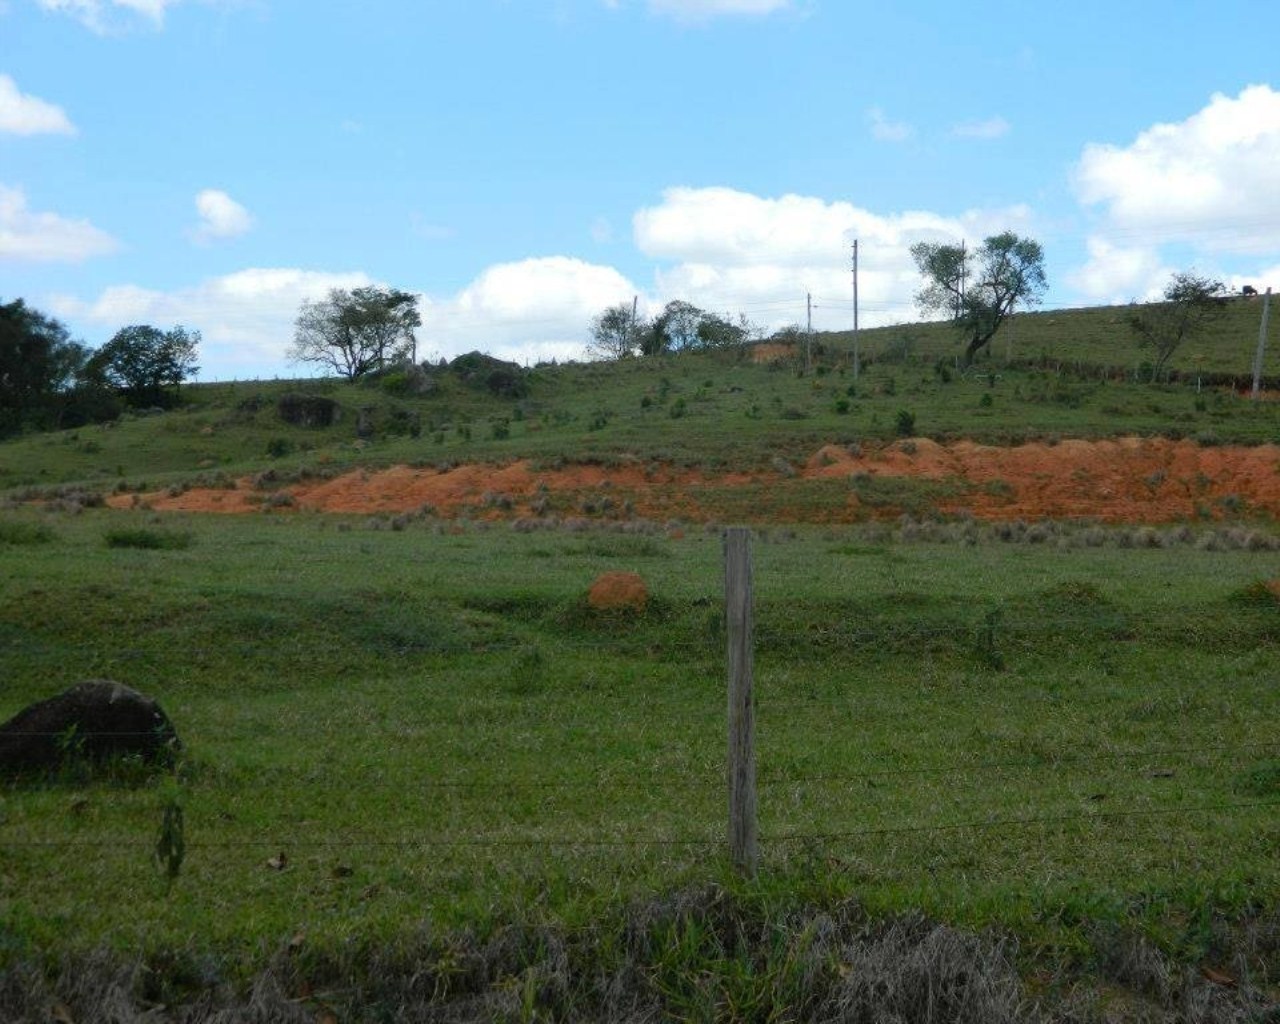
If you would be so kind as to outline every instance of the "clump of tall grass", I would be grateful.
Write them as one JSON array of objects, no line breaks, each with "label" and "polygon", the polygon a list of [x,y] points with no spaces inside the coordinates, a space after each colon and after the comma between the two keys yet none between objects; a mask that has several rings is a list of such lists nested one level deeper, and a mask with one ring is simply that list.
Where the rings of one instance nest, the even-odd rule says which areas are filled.
[{"label": "clump of tall grass", "polygon": [[143,528],[115,528],[104,533],[104,541],[109,548],[149,550],[186,550],[194,544],[194,537],[191,533]]}]

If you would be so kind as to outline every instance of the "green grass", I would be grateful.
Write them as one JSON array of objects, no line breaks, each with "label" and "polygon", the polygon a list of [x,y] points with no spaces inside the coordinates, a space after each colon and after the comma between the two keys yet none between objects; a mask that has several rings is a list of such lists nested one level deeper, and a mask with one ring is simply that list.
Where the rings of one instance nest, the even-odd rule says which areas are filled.
[{"label": "green grass", "polygon": [[[1107,437],[1127,434],[1190,437],[1209,443],[1259,443],[1280,441],[1280,402],[1253,403],[1230,386],[1198,389],[1193,379],[1154,385],[1140,368],[1144,358],[1122,330],[1127,307],[1024,315],[1017,320],[1012,347],[999,335],[993,350],[967,375],[954,367],[960,343],[945,324],[863,331],[864,369],[855,383],[848,336],[822,335],[813,373],[802,375],[794,364],[756,365],[734,353],[681,355],[604,364],[567,364],[533,369],[526,398],[502,398],[466,386],[451,374],[439,374],[437,390],[423,396],[389,395],[374,382],[286,381],[198,385],[184,389],[184,406],[166,414],[124,417],[116,423],[15,439],[0,444],[0,488],[17,494],[77,481],[98,489],[158,489],[189,484],[224,485],[230,477],[273,469],[279,474],[406,463],[425,465],[518,458],[600,461],[635,458],[716,469],[765,467],[774,457],[805,458],[823,443],[894,438],[901,414],[913,415],[916,434],[938,438],[970,437],[998,444],[1057,437]],[[1237,302],[1203,345],[1177,354],[1172,365],[1180,372],[1239,373],[1236,384],[1245,387],[1257,331],[1255,304]],[[343,409],[338,423],[320,430],[289,426],[276,413],[280,396],[298,391],[332,397]],[[356,437],[357,411],[372,408],[375,434],[365,441]],[[1267,374],[1280,377],[1279,342],[1268,352]]]},{"label": "green grass", "polygon": [[[722,847],[724,715],[719,540],[548,533],[341,530],[327,517],[188,519],[173,523],[196,542],[176,551],[107,547],[103,537],[131,527],[137,513],[90,512],[79,516],[8,514],[3,522],[55,524],[55,541],[10,549],[0,587],[0,716],[86,677],[118,678],[159,698],[189,749],[178,783],[186,822],[187,859],[172,889],[149,862],[170,783],[12,786],[0,798],[0,946],[9,953],[94,947],[218,949],[252,963],[258,949],[303,929],[320,949],[401,936],[422,924],[483,930],[530,914],[574,928],[643,895],[730,877]],[[918,909],[962,926],[1010,928],[1047,955],[1068,955],[1098,921],[1137,927],[1194,960],[1196,920],[1278,907],[1274,667],[1280,607],[1259,597],[1258,581],[1280,575],[1276,552],[999,543],[994,532],[967,543],[908,542],[884,527],[775,534],[756,543],[757,717],[765,891],[819,890],[826,901],[854,895],[876,914]],[[595,574],[613,568],[642,572],[654,596],[640,619],[594,614],[583,597]],[[286,870],[266,866],[283,850]]]}]

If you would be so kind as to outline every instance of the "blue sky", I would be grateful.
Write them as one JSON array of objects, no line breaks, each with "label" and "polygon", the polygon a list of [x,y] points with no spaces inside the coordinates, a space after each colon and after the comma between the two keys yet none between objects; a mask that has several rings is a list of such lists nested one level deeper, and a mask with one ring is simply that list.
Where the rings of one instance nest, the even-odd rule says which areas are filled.
[{"label": "blue sky", "polygon": [[441,0],[304,3],[299,0],[0,0],[0,302],[17,297],[58,316],[92,346],[129,323],[184,324],[203,332],[201,379],[294,374],[285,357],[299,303],[333,288],[378,282],[422,293],[421,354],[451,356],[477,347],[519,361],[580,355],[592,313],[636,295],[649,311],[676,297],[771,327],[804,319],[806,292],[816,296],[816,325],[844,329],[850,322],[849,242],[860,239],[862,324],[909,321],[917,282],[907,251],[916,239],[975,240],[1009,227],[1044,243],[1053,307],[1128,300],[1156,294],[1173,270],[1193,268],[1239,284],[1280,287],[1280,76],[1267,3],[867,3],[824,0]]}]

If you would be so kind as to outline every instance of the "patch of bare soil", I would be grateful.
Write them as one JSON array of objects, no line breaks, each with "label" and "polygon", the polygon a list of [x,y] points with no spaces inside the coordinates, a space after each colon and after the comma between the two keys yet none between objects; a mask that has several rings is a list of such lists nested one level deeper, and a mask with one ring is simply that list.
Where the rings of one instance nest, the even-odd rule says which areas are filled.
[{"label": "patch of bare soil", "polygon": [[[1156,523],[1248,512],[1280,517],[1280,445],[1202,447],[1190,441],[1125,438],[1107,441],[1070,440],[998,448],[966,441],[943,445],[924,438],[860,447],[823,446],[794,474],[768,469],[747,473],[712,474],[632,462],[613,466],[573,465],[547,470],[521,460],[502,466],[471,464],[442,471],[401,466],[377,471],[354,471],[329,480],[304,481],[284,487],[298,510],[367,514],[412,512],[429,505],[438,515],[504,518],[573,511],[594,500],[613,513],[660,519],[676,515],[696,521],[723,518],[717,505],[738,488],[768,488],[771,493],[815,481],[882,477],[945,481],[962,484],[937,503],[940,513],[968,512],[983,519],[1085,518],[1118,523]],[[241,513],[261,510],[264,496],[245,478],[232,490],[190,490],[175,496],[162,492],[142,496],[142,501],[156,510]],[[843,510],[823,509],[823,522],[865,519],[872,511],[860,506],[853,486]],[[115,507],[129,507],[133,495],[116,495],[107,500]],[[805,502],[797,501],[795,519],[804,519]],[[893,510],[879,506],[875,515],[893,514]]]}]

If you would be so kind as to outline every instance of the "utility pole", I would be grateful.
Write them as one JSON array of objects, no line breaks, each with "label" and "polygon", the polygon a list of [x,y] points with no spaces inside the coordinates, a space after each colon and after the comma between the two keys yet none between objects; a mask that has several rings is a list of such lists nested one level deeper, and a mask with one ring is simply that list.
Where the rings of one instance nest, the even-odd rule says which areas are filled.
[{"label": "utility pole", "polygon": [[812,328],[812,298],[811,293],[807,293],[807,322],[805,352],[805,372],[808,373],[811,368]]},{"label": "utility pole", "polygon": [[859,246],[858,240],[855,239],[852,244],[853,332],[853,378],[856,384],[859,376],[860,361],[859,354],[859,329],[858,268]]},{"label": "utility pole", "polygon": [[1260,397],[1262,371],[1269,317],[1269,308],[1272,288],[1268,287],[1265,292],[1259,339],[1254,362],[1253,373],[1252,400],[1257,401]]}]

